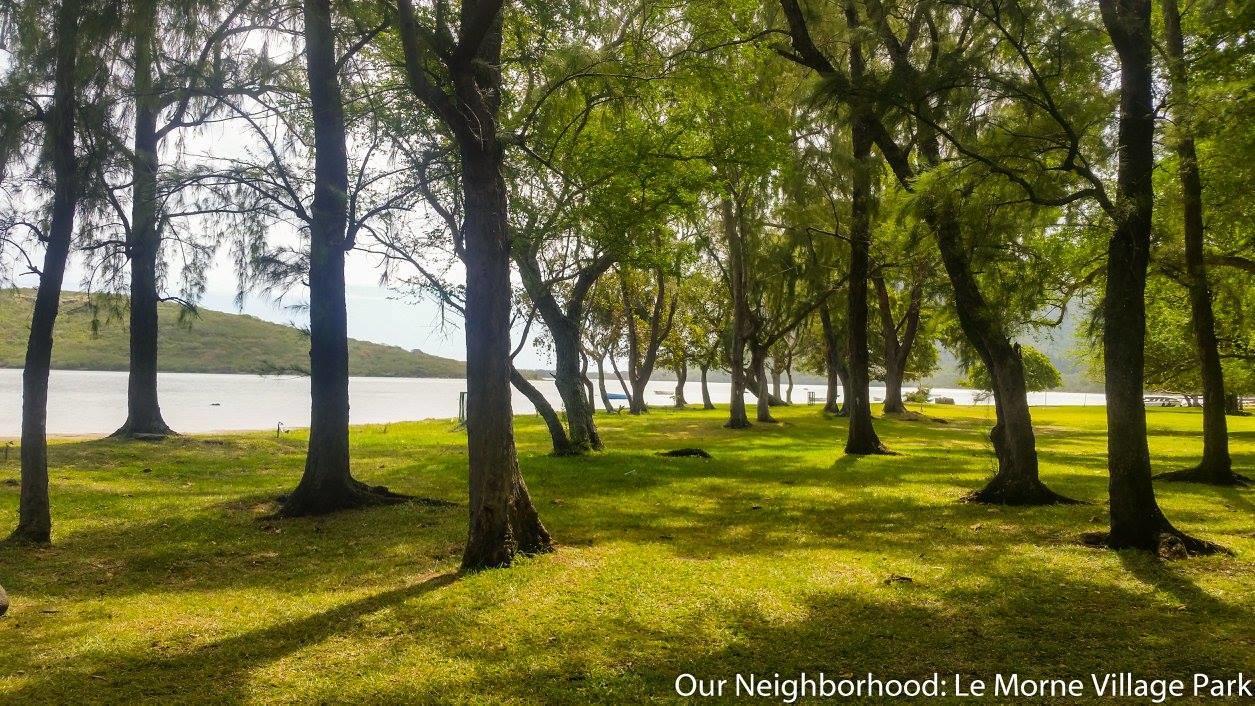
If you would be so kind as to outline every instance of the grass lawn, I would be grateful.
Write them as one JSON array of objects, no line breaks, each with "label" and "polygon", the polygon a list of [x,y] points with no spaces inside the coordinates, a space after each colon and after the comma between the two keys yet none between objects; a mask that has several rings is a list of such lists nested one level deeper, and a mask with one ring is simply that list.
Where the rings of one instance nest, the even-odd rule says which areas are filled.
[{"label": "grass lawn", "polygon": [[[1053,488],[1090,505],[1023,509],[963,505],[955,500],[991,474],[987,409],[929,407],[949,423],[877,420],[880,435],[900,456],[843,459],[844,420],[823,420],[814,406],[776,411],[782,423],[735,432],[721,428],[726,412],[657,410],[642,418],[599,416],[609,451],[586,458],[549,458],[543,426],[534,418],[519,419],[518,437],[525,478],[560,551],[503,570],[463,576],[457,573],[466,521],[464,435],[445,421],[354,428],[354,474],[403,492],[454,501],[454,508],[409,504],[306,520],[267,520],[273,498],[296,485],[305,441],[299,433],[190,437],[156,444],[66,440],[51,447],[55,547],[41,550],[0,547],[0,578],[14,604],[0,624],[0,702],[30,704],[51,701],[478,701],[559,702],[671,700],[677,673],[729,679],[738,672],[919,677],[937,671],[991,678],[997,672],[1069,677],[1128,670],[1147,677],[1189,677],[1195,670],[1230,676],[1255,664],[1255,491],[1159,484],[1160,503],[1177,526],[1228,546],[1238,555],[1162,563],[1146,555],[1095,550],[1078,545],[1079,534],[1105,526],[1104,409],[1035,409],[1043,479]],[[1201,452],[1198,410],[1156,409],[1148,413],[1157,472],[1185,467]],[[1229,418],[1235,464],[1255,476],[1255,418]],[[715,459],[662,459],[655,451],[686,446],[705,447]],[[19,488],[0,483],[0,514],[12,524]],[[18,477],[17,453],[0,467],[0,482]]]}]

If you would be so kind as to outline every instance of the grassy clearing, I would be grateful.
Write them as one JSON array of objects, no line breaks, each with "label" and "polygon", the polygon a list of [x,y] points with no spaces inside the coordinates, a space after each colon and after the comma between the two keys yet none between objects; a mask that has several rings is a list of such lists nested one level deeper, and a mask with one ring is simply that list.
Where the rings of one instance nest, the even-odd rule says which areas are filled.
[{"label": "grassy clearing", "polygon": [[[610,452],[583,459],[549,458],[542,425],[520,418],[518,434],[525,476],[561,551],[504,571],[456,575],[465,528],[463,436],[442,421],[354,429],[355,474],[404,492],[456,501],[458,507],[389,506],[314,520],[263,520],[273,497],[295,485],[305,440],[297,433],[183,438],[156,445],[93,441],[53,445],[54,549],[0,548],[0,576],[14,603],[0,623],[0,701],[535,701],[560,702],[670,700],[678,672],[728,678],[738,671],[923,676],[936,670],[990,677],[997,671],[1068,677],[1126,669],[1151,677],[1250,671],[1255,652],[1255,495],[1250,491],[1162,484],[1160,502],[1178,526],[1223,543],[1239,555],[1163,564],[1143,555],[1086,549],[1075,538],[1106,521],[1103,409],[1037,409],[1043,476],[1054,489],[1094,505],[1006,510],[955,503],[991,472],[984,408],[929,408],[950,423],[878,420],[881,437],[903,456],[856,459],[840,457],[844,421],[820,419],[814,406],[779,411],[783,424],[738,432],[721,429],[725,412],[656,411],[643,418],[599,417]],[[1157,471],[1187,466],[1200,452],[1197,410],[1153,410],[1149,416]],[[1255,464],[1255,419],[1230,419],[1236,464],[1249,472]],[[699,445],[715,455],[712,461],[658,458],[656,450]],[[14,516],[18,488],[0,484],[0,515]],[[0,468],[0,479],[17,477],[17,455]],[[885,584],[891,574],[914,579]]]}]

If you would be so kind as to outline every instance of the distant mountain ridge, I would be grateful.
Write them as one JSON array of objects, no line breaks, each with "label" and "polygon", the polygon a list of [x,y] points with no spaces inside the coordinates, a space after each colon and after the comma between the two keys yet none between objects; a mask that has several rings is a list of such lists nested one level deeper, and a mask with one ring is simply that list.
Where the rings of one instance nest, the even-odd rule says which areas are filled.
[{"label": "distant mountain ridge", "polygon": [[[297,328],[264,321],[253,316],[200,309],[194,313],[184,312],[178,304],[167,303],[160,305],[159,370],[166,372],[263,374],[308,371],[308,336]],[[128,327],[126,314],[121,300],[96,295],[96,301],[106,304],[93,310],[85,293],[63,292],[54,336],[53,369],[124,371],[128,369]],[[465,363],[404,348],[350,339],[350,374],[354,376],[460,378],[465,375]],[[23,368],[35,290],[27,289],[0,290],[0,368]]]}]

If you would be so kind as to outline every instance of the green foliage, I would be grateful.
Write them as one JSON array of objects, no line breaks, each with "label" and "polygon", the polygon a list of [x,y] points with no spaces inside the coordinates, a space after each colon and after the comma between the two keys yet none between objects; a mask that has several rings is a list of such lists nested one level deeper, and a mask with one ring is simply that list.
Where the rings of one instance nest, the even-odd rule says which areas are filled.
[{"label": "green foliage", "polygon": [[[1041,391],[1055,389],[1063,383],[1061,375],[1048,356],[1032,346],[1020,345],[1020,352],[1028,391]],[[992,383],[988,371],[983,364],[975,363],[969,367],[968,375],[963,386],[978,390],[992,390]]]},{"label": "green foliage", "polygon": [[[178,304],[164,304],[159,307],[160,327],[160,370],[170,372],[221,373],[260,373],[308,371],[309,338],[300,330],[247,316],[202,310],[190,318]],[[99,320],[85,295],[65,292],[57,322],[52,368],[95,370],[127,370],[129,360],[126,317]],[[395,347],[350,339],[350,374],[357,376],[403,377],[463,377],[465,363]],[[0,367],[22,368],[33,296],[30,290],[0,290]]]}]

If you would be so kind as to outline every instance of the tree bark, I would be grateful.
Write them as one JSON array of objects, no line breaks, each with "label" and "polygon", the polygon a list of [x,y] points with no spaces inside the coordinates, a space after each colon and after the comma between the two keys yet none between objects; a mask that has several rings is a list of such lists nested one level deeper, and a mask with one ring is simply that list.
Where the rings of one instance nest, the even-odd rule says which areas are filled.
[{"label": "tree bark", "polygon": [[1168,59],[1174,118],[1178,135],[1175,147],[1178,159],[1178,175],[1182,192],[1186,277],[1191,309],[1191,324],[1199,357],[1203,391],[1203,456],[1199,465],[1190,469],[1160,475],[1164,479],[1226,485],[1241,485],[1246,481],[1233,471],[1228,441],[1223,370],[1219,353],[1212,302],[1205,261],[1205,227],[1203,214],[1202,183],[1193,133],[1193,120],[1180,14],[1176,0],[1161,0],[1165,26],[1165,46]]},{"label": "tree bark", "polygon": [[844,344],[838,331],[833,323],[827,303],[820,307],[820,314],[825,340],[825,353],[827,380],[826,398],[823,413],[839,416],[847,416],[848,410],[839,402],[841,390],[848,390],[848,369],[845,363],[843,353]]},{"label": "tree bark", "polygon": [[757,399],[756,408],[756,421],[764,423],[776,423],[770,412],[771,402],[771,393],[769,389],[769,381],[766,371],[767,350],[751,341],[750,345],[751,355],[751,365],[755,374],[756,387],[755,391]]},{"label": "tree bark", "polygon": [[552,443],[552,455],[557,456],[564,456],[575,455],[579,453],[568,437],[560,418],[549,402],[539,390],[521,375],[512,364],[510,370],[511,381],[514,387],[520,391],[533,405],[546,424]]},{"label": "tree bark", "polygon": [[74,227],[74,219],[80,192],[77,156],[75,152],[76,81],[80,4],[77,0],[63,0],[57,12],[53,102],[47,120],[47,142],[50,152],[54,182],[52,207],[43,263],[32,317],[23,373],[21,471],[18,525],[9,540],[19,543],[48,544],[51,540],[51,524],[46,430],[48,387],[55,322],[58,314],[60,295]]},{"label": "tree bark", "polygon": [[479,0],[464,0],[460,7],[460,35],[456,56],[444,58],[453,92],[451,96],[430,81],[420,27],[411,0],[398,0],[401,39],[410,88],[454,134],[460,154],[464,217],[460,230],[461,256],[466,269],[465,316],[467,351],[467,419],[469,474],[469,528],[461,567],[468,570],[509,566],[517,554],[534,554],[553,550],[551,538],[539,518],[519,470],[513,432],[510,386],[510,318],[511,302],[508,197],[503,175],[504,151],[497,134],[502,85],[501,64],[503,4]]},{"label": "tree bark", "polygon": [[682,359],[675,369],[677,380],[674,395],[674,407],[677,409],[685,409],[687,406],[684,389],[687,378],[687,361]]},{"label": "tree bark", "polygon": [[730,417],[725,427],[733,429],[741,429],[750,427],[745,402],[746,387],[744,354],[747,341],[752,332],[753,323],[749,313],[746,288],[747,275],[745,266],[744,249],[735,208],[731,198],[725,196],[721,200],[721,212],[729,256],[729,273],[732,304],[732,331],[730,351],[731,396],[730,401]]},{"label": "tree bark", "polygon": [[1172,526],[1158,506],[1152,483],[1143,394],[1145,326],[1145,288],[1150,247],[1153,208],[1154,126],[1151,18],[1150,0],[1100,0],[1101,17],[1118,55],[1120,68],[1120,107],[1117,142],[1119,152],[1115,227],[1108,243],[1107,286],[1103,306],[1103,343],[1107,422],[1110,511],[1110,529],[1104,544],[1115,549],[1132,548],[1156,551],[1164,534],[1178,537],[1192,554],[1214,551],[1214,545],[1189,537]]},{"label": "tree bark", "polygon": [[708,410],[714,410],[715,406],[711,399],[707,380],[709,367],[705,365],[700,366],[701,378],[701,389],[703,404],[703,409]]},{"label": "tree bark", "polygon": [[[849,409],[849,421],[845,453],[853,455],[880,454],[889,452],[880,441],[873,426],[869,387],[869,360],[867,338],[868,305],[867,300],[867,284],[869,272],[871,176],[870,156],[872,143],[864,117],[857,113],[851,123],[853,156],[855,161],[852,194],[851,249],[848,290],[848,363],[850,371],[850,385],[847,389],[846,405]],[[855,45],[850,51],[852,74],[862,75],[862,57]]]},{"label": "tree bark", "polygon": [[307,67],[315,144],[314,193],[311,206],[309,278],[311,426],[304,472],[296,489],[286,498],[279,513],[288,517],[318,515],[370,504],[399,501],[403,498],[380,488],[372,488],[354,479],[350,472],[348,340],[344,266],[346,249],[351,246],[347,239],[348,168],[346,126],[336,63],[335,45],[329,0],[305,0],[303,5]]},{"label": "tree bark", "polygon": [[920,285],[912,286],[909,295],[908,307],[903,322],[901,339],[899,336],[899,326],[894,315],[888,289],[883,277],[878,275],[872,278],[877,297],[884,351],[886,395],[883,409],[884,413],[903,413],[907,411],[902,399],[902,387],[907,365],[917,334],[921,313],[923,291]]},{"label": "tree bark", "polygon": [[598,386],[603,406],[606,412],[612,414],[616,411],[611,401],[606,387],[605,380],[604,359],[599,357],[596,362],[598,374]]},{"label": "tree bark", "polygon": [[589,398],[589,389],[584,385],[586,365],[581,344],[581,324],[584,318],[584,299],[597,279],[609,268],[611,262],[608,258],[581,273],[574,286],[565,310],[544,280],[535,251],[524,247],[518,247],[515,254],[524,288],[550,332],[555,352],[555,383],[566,411],[569,434],[569,453],[580,453],[591,450],[601,450],[603,445],[594,420],[594,405]]},{"label": "tree bark", "polygon": [[130,268],[128,410],[127,420],[112,436],[125,438],[165,436],[173,433],[163,418],[160,410],[157,385],[158,361],[159,297],[157,281],[157,262],[160,250],[159,222],[161,209],[157,191],[159,138],[157,128],[160,97],[156,94],[153,77],[153,60],[157,12],[155,0],[140,0],[135,9],[132,36],[134,44],[135,140],[132,164],[132,215],[127,250]]}]

